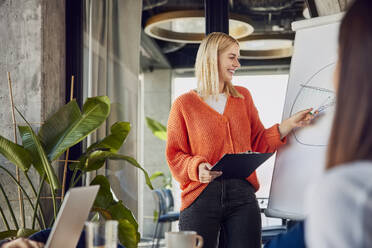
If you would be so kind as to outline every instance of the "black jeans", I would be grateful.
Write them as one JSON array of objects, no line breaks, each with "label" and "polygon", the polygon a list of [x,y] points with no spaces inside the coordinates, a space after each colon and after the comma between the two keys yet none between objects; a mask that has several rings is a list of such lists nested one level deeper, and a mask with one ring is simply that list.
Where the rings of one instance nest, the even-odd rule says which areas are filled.
[{"label": "black jeans", "polygon": [[180,212],[179,226],[180,230],[191,230],[195,231],[204,238],[204,244],[203,248],[215,248],[218,242],[217,241],[219,233],[222,227],[223,232],[219,235],[223,235],[224,245],[219,247],[238,248],[261,248],[261,218],[260,211],[253,186],[248,181],[241,179],[229,179],[217,178],[208,185],[205,189],[189,207]]}]

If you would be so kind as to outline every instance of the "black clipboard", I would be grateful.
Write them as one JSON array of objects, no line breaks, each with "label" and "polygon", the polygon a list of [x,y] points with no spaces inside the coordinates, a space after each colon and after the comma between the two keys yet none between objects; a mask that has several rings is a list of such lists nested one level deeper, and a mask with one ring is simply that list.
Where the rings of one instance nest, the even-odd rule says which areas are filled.
[{"label": "black clipboard", "polygon": [[257,168],[269,158],[274,154],[272,153],[243,153],[239,154],[226,154],[210,169],[213,171],[223,171],[222,177],[227,178],[246,178],[252,174]]}]

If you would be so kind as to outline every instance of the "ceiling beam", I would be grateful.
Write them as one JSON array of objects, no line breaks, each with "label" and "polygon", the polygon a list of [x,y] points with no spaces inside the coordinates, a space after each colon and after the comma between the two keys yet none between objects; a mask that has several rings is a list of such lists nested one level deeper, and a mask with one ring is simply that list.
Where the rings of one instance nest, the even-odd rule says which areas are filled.
[{"label": "ceiling beam", "polygon": [[228,0],[204,0],[205,8],[206,32],[207,36],[209,33],[216,32],[222,32],[228,34],[229,32],[229,15]]},{"label": "ceiling beam", "polygon": [[314,0],[306,0],[306,4],[309,10],[309,13],[311,17],[317,17],[319,16],[316,5]]}]

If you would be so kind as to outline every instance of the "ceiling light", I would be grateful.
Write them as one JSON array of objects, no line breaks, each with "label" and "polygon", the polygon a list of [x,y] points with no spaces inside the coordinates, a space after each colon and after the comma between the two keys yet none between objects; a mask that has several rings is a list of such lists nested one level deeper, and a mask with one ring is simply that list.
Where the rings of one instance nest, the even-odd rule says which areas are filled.
[{"label": "ceiling light", "polygon": [[305,7],[302,13],[304,18],[306,19],[310,19],[311,18],[310,14],[309,9],[308,7]]},{"label": "ceiling light", "polygon": [[294,33],[270,33],[268,34],[254,34],[242,40],[239,40],[240,44],[240,57],[248,59],[269,59],[284,58],[291,57],[293,53],[293,43]]},{"label": "ceiling light", "polygon": [[[205,36],[205,24],[204,11],[194,10],[188,10],[186,11],[177,11],[167,12],[152,16],[147,22],[145,28],[145,32],[152,37],[162,40],[183,43],[200,43]],[[246,17],[230,13],[229,18],[229,34],[236,39],[240,39],[248,37],[255,29],[248,23],[249,19]]]}]

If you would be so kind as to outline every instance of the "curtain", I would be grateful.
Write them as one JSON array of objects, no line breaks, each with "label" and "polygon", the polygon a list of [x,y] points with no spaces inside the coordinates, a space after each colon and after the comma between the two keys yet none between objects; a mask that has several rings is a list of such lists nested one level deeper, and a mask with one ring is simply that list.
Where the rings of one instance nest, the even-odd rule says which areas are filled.
[{"label": "curtain", "polygon": [[[88,145],[100,140],[109,134],[111,125],[118,121],[129,121],[133,127],[120,153],[137,158],[139,157],[138,141],[139,124],[138,105],[140,96],[139,83],[139,52],[141,23],[142,1],[134,0],[84,0],[83,41],[83,71],[84,97],[107,95],[111,101],[111,113],[107,121],[93,134],[87,140]],[[115,195],[121,200],[137,215],[138,191],[138,170],[122,161],[109,161],[98,173],[108,176]],[[96,175],[92,175],[86,179],[91,180]]]}]

